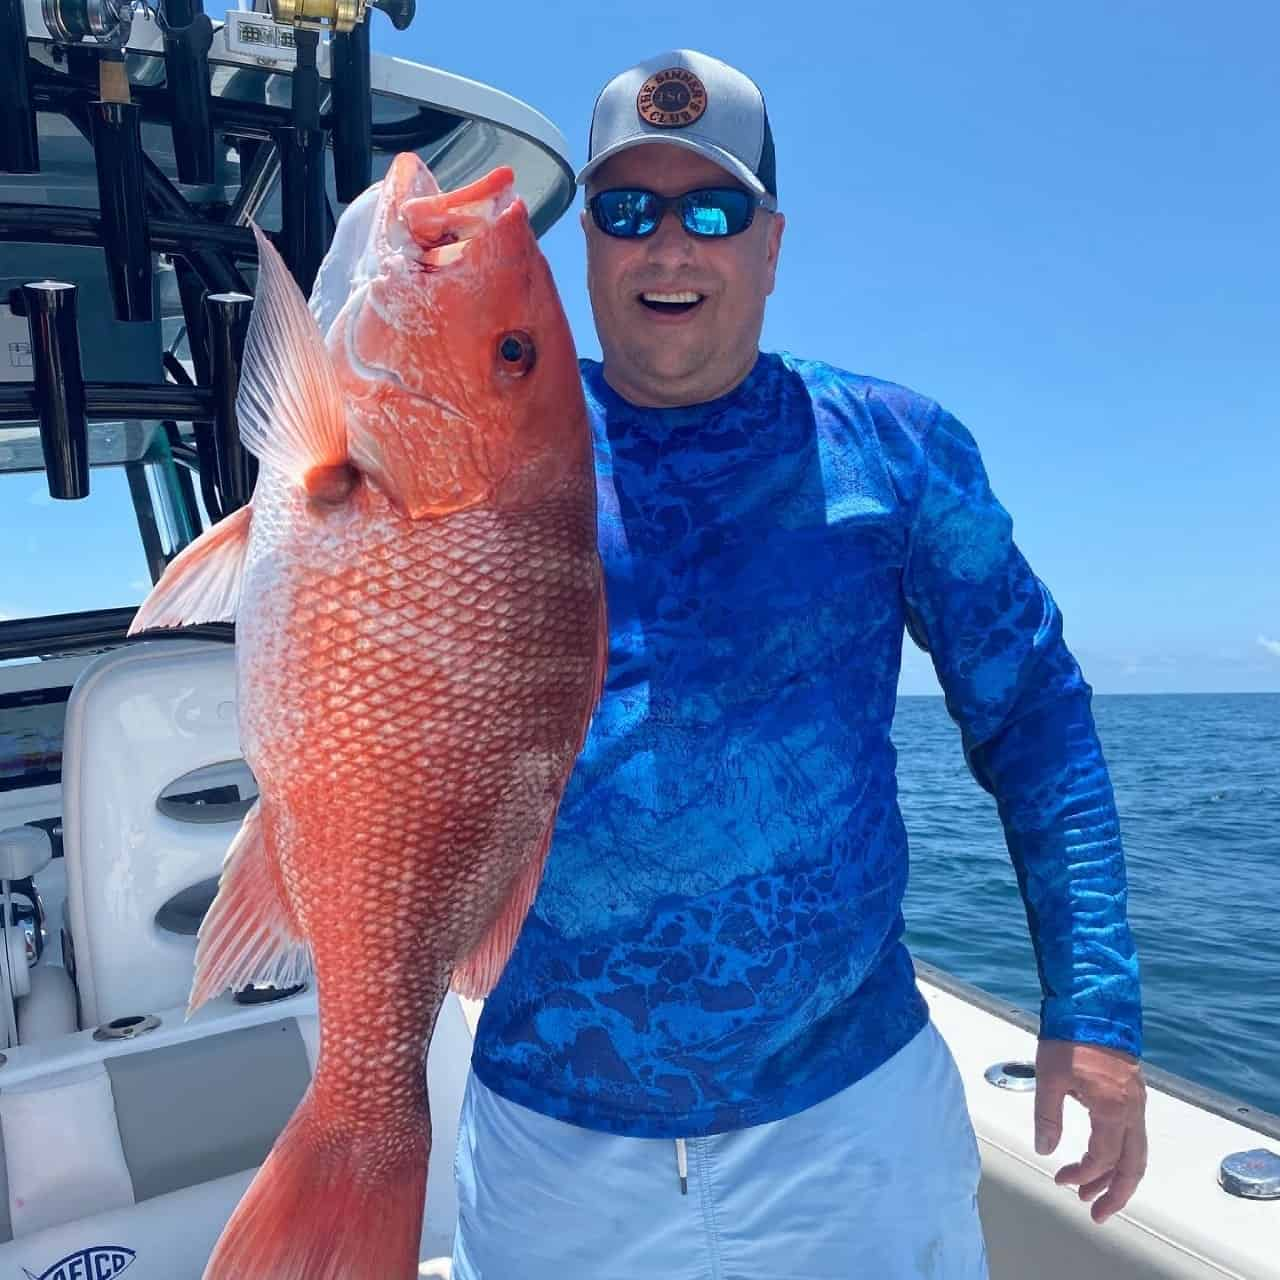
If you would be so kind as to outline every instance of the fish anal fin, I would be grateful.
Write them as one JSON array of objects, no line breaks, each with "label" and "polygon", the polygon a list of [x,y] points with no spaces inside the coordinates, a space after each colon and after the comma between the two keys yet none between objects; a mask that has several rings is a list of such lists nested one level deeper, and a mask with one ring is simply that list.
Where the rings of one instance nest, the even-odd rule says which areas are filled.
[{"label": "fish anal fin", "polygon": [[250,810],[226,854],[216,896],[200,927],[195,960],[195,972],[188,1007],[188,1015],[226,988],[241,989],[253,981],[287,988],[305,980],[311,970],[308,947],[285,899],[275,861],[267,844],[260,799]]},{"label": "fish anal fin", "polygon": [[241,581],[249,538],[252,508],[246,505],[220,521],[184,549],[169,565],[137,612],[128,632],[131,636],[148,629],[174,627],[210,622],[233,621],[238,607]]},{"label": "fish anal fin", "polygon": [[503,907],[485,935],[471,953],[456,965],[451,978],[451,989],[467,998],[484,999],[495,986],[509,959],[539,887],[555,823],[554,812],[536,851],[516,877]]}]

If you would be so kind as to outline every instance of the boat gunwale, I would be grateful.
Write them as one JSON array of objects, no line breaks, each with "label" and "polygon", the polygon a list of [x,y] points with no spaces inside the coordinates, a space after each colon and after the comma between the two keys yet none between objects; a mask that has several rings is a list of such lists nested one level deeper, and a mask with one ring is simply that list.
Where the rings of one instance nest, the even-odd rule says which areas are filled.
[{"label": "boat gunwale", "polygon": [[[1218,1117],[1230,1121],[1270,1139],[1280,1141],[1280,1116],[1227,1093],[1194,1082],[1165,1069],[1155,1066],[1143,1059],[1143,1076],[1148,1086],[1177,1100],[1187,1103]],[[977,1007],[1039,1037],[1039,1018],[1020,1007],[913,955],[913,961],[918,977],[927,984]]]}]

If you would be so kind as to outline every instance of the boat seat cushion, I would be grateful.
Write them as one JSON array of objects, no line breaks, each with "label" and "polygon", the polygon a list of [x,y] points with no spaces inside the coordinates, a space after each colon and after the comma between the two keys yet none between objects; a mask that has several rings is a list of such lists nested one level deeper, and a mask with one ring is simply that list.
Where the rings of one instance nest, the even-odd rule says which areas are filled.
[{"label": "boat seat cushion", "polygon": [[58,1224],[149,1199],[259,1165],[306,1090],[312,1074],[309,1057],[296,1019],[285,1019],[122,1055],[0,1092],[0,1113],[11,1232],[16,1239]]},{"label": "boat seat cushion", "polygon": [[71,1218],[134,1204],[135,1197],[116,1122],[110,1077],[102,1062],[95,1062],[5,1089],[0,1095],[0,1127],[3,1131],[10,1223],[15,1237],[33,1233]]}]

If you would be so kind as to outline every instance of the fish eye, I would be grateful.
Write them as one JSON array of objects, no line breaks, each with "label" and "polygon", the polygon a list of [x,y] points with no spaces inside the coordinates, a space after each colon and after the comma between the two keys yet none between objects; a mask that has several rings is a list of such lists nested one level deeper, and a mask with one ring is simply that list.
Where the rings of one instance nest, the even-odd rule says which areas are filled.
[{"label": "fish eye", "polygon": [[513,376],[522,376],[531,370],[536,360],[536,349],[532,338],[526,331],[515,330],[504,333],[499,340],[497,349],[501,370]]}]

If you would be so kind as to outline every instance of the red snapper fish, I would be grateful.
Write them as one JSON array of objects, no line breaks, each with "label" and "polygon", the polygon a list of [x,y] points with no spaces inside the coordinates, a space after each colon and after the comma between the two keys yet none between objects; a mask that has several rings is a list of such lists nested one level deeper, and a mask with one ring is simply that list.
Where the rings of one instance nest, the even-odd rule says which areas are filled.
[{"label": "red snapper fish", "polygon": [[261,463],[252,503],[219,522],[174,560],[139,612],[130,633],[235,617],[240,740],[261,792],[227,853],[216,898],[200,930],[190,1007],[251,982],[293,983],[314,969],[321,1045],[313,1082],[217,1241],[204,1280],[398,1280],[416,1275],[430,1140],[424,1052],[447,989],[486,995],[505,965],[538,886],[560,798],[599,695],[608,650],[589,431],[570,330],[508,168],[445,194],[415,155],[399,155],[383,181],[345,211],[309,308],[273,248],[259,232],[260,269],[238,404],[241,438]]}]

